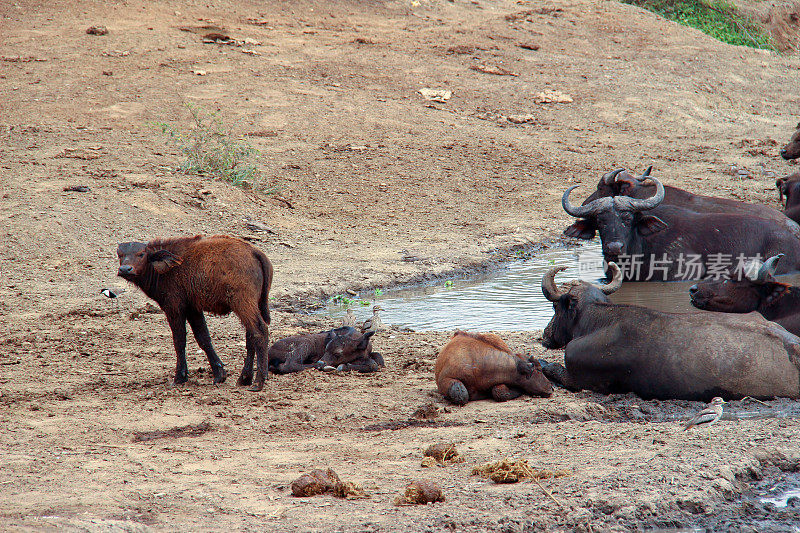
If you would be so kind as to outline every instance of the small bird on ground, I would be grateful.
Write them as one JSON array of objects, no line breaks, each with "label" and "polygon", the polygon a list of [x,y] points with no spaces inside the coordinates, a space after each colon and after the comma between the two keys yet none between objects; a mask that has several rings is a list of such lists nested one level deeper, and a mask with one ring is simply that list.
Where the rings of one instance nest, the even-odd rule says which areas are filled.
[{"label": "small bird on ground", "polygon": [[367,319],[363,324],[361,328],[362,333],[378,331],[383,325],[379,315],[379,312],[383,310],[382,306],[376,305],[372,307],[373,312],[373,316]]},{"label": "small bird on ground", "polygon": [[113,289],[105,288],[101,290],[101,294],[106,297],[111,299],[115,299],[125,292],[125,289]]},{"label": "small bird on ground", "polygon": [[710,426],[717,422],[722,417],[723,411],[723,406],[726,402],[720,397],[714,397],[711,402],[706,407],[686,423],[683,430],[687,430],[696,425],[706,424]]},{"label": "small bird on ground", "polygon": [[342,320],[342,327],[356,327],[356,319],[353,313],[352,308],[348,308],[345,315]]},{"label": "small bird on ground", "polygon": [[101,290],[101,294],[106,297],[110,299],[112,303],[112,307],[116,303],[119,296],[125,292],[125,288],[119,289],[115,289],[105,288]]}]

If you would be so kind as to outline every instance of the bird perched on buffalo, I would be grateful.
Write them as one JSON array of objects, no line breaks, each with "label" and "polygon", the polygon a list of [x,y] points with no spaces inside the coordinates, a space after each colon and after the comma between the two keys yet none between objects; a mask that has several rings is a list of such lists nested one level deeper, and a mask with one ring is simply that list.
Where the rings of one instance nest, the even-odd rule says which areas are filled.
[{"label": "bird perched on buffalo", "polygon": [[723,406],[726,402],[720,397],[714,397],[711,402],[701,411],[686,423],[683,430],[687,430],[694,426],[703,424],[712,425],[718,421],[722,417],[723,411]]}]

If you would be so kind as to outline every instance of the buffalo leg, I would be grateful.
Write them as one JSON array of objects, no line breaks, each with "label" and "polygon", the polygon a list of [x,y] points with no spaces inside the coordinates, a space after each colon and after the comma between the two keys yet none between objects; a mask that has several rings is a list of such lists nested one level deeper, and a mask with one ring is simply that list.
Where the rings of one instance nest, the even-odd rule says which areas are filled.
[{"label": "buffalo leg", "polygon": [[[256,371],[255,378],[249,390],[252,391],[261,391],[268,374],[268,326],[256,308],[252,309],[245,309],[242,313],[237,313],[244,326],[247,333],[252,338],[256,361]],[[245,364],[247,367],[247,360]]]},{"label": "buffalo leg", "polygon": [[551,381],[571,391],[577,391],[581,389],[575,386],[565,367],[557,363],[551,363],[543,359],[539,359],[542,369],[542,373]]},{"label": "buffalo leg", "polygon": [[509,401],[518,397],[522,394],[518,389],[511,388],[504,384],[500,384],[492,387],[491,392],[492,396],[496,401],[501,402]]},{"label": "buffalo leg", "polygon": [[457,405],[465,405],[469,400],[469,394],[464,384],[458,380],[452,379],[448,384],[446,380],[443,384],[444,388],[447,392],[443,395],[453,403]]},{"label": "buffalo leg", "polygon": [[385,367],[385,363],[383,358],[381,354],[378,352],[371,352],[369,355],[371,359],[375,361],[380,367]]},{"label": "buffalo leg", "polygon": [[204,316],[201,311],[192,310],[187,313],[187,318],[199,347],[204,351],[208,359],[214,378],[214,384],[222,383],[226,380],[227,374],[223,364],[214,349]]},{"label": "buffalo leg", "polygon": [[253,336],[249,331],[246,331],[245,338],[246,336],[246,355],[241,374],[237,382],[239,386],[244,386],[252,384],[253,372],[253,367],[255,351],[255,342]]},{"label": "buffalo leg", "polygon": [[168,321],[172,332],[174,349],[175,349],[177,359],[176,368],[174,379],[174,384],[181,384],[188,381],[188,369],[185,351],[186,341],[186,319],[184,313],[168,315]]}]

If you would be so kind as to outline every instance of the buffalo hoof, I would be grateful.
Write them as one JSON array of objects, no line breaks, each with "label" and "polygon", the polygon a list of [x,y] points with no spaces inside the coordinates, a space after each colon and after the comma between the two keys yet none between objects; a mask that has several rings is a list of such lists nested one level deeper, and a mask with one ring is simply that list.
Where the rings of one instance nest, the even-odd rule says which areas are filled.
[{"label": "buffalo hoof", "polygon": [[450,387],[447,394],[448,399],[453,403],[457,405],[465,405],[469,400],[469,395],[467,390],[465,386],[460,382],[454,382]]},{"label": "buffalo hoof", "polygon": [[252,382],[252,375],[248,375],[242,374],[241,374],[236,383],[240,386],[246,386],[251,384]]},{"label": "buffalo hoof", "polygon": [[254,392],[258,392],[262,390],[264,385],[262,381],[261,383],[255,382],[252,386],[248,388],[249,391]]},{"label": "buffalo hoof", "polygon": [[217,372],[214,373],[214,378],[213,383],[216,384],[220,384],[225,382],[227,377],[227,371],[223,368],[225,367],[219,367],[217,371]]},{"label": "buffalo hoof", "polygon": [[188,375],[186,374],[176,374],[172,382],[176,385],[185,384],[188,380]]},{"label": "buffalo hoof", "polygon": [[322,367],[321,370],[325,372],[332,372],[337,370],[337,368],[332,366],[326,365]]},{"label": "buffalo hoof", "polygon": [[344,364],[340,364],[337,368],[336,366],[336,370],[341,372],[346,370],[346,365]]},{"label": "buffalo hoof", "polygon": [[564,366],[556,363],[550,363],[540,358],[540,363],[542,367],[542,372],[547,379],[560,385],[564,386],[567,378],[567,372]]}]

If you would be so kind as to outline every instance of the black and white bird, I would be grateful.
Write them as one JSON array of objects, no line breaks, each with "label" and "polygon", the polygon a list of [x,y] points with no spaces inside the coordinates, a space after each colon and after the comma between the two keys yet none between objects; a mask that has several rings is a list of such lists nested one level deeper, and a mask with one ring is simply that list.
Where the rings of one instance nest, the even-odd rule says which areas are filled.
[{"label": "black and white bird", "polygon": [[117,289],[105,288],[101,290],[101,294],[106,297],[110,299],[113,308],[117,303],[117,298],[125,292],[125,288]]},{"label": "black and white bird", "polygon": [[726,402],[720,397],[714,397],[711,402],[701,411],[686,423],[683,430],[687,430],[694,426],[703,424],[712,425],[718,421],[722,417],[723,411],[723,406]]},{"label": "black and white bird", "polygon": [[117,298],[126,291],[124,288],[120,289],[115,289],[105,288],[100,291],[102,295],[113,300]]}]

